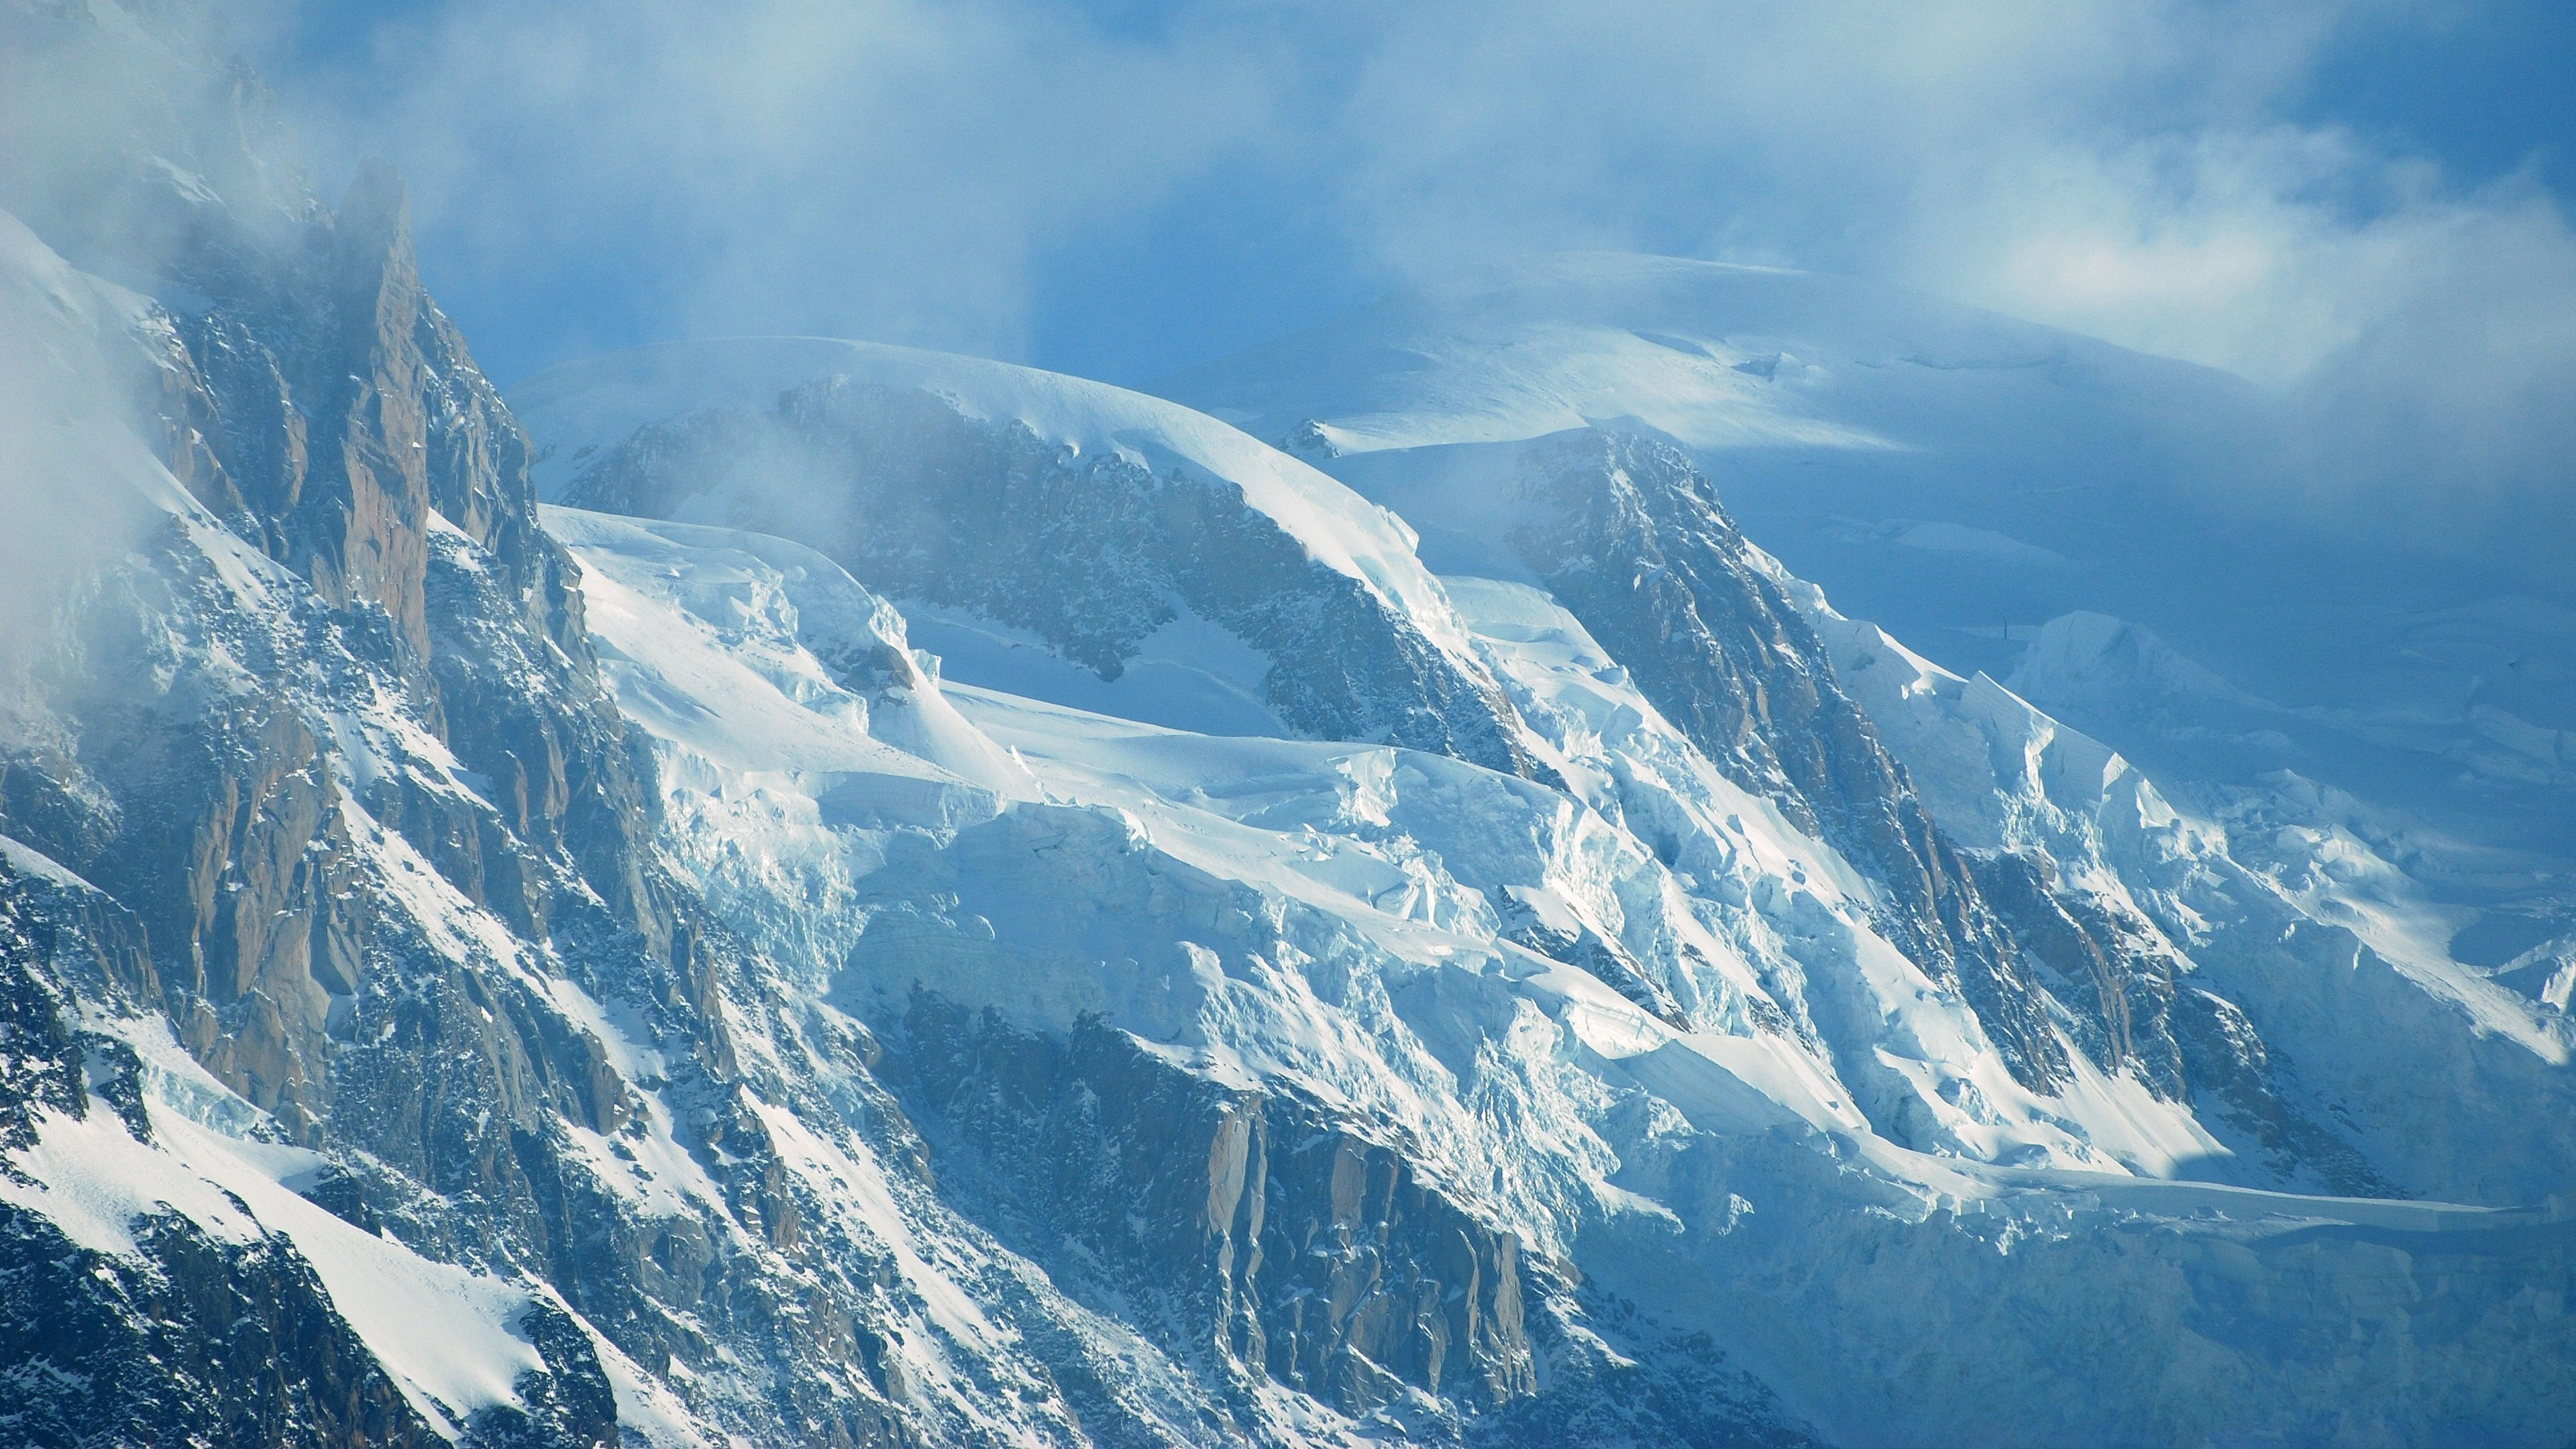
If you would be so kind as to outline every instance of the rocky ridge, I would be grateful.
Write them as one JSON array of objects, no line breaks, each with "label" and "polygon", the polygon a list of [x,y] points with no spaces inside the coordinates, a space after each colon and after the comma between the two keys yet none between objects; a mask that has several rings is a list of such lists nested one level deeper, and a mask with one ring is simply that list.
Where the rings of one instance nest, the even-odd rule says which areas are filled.
[{"label": "rocky ridge", "polygon": [[[1184,453],[1160,466],[1133,447],[1042,435],[1024,418],[979,416],[943,384],[942,363],[1032,390],[1084,388],[1114,399],[1116,390],[959,359],[848,346],[810,359],[823,375],[782,388],[769,409],[703,408],[645,420],[585,462],[571,462],[549,496],[571,506],[786,534],[821,548],[868,587],[898,602],[947,608],[1030,633],[1073,664],[1115,682],[1151,636],[1187,618],[1213,625],[1259,658],[1241,684],[1273,712],[1277,728],[1324,739],[1386,739],[1526,775],[1534,767],[1492,682],[1446,641],[1428,579],[1390,582],[1384,568],[1419,570],[1399,536],[1375,519],[1390,556],[1337,567],[1307,519],[1277,517],[1233,478]],[[577,430],[582,420],[550,417],[542,399],[582,392],[591,364],[531,382],[543,428]],[[719,367],[729,351],[758,355],[760,342],[649,350],[632,364],[683,370],[694,352]]]}]

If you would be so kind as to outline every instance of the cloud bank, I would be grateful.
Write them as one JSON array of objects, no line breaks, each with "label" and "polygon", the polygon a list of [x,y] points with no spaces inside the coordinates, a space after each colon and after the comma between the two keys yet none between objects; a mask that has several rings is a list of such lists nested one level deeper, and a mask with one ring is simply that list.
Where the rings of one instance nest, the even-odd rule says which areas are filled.
[{"label": "cloud bank", "polygon": [[[520,365],[663,336],[764,330],[830,332],[1049,361],[1042,339],[1125,307],[1173,317],[1300,313],[1263,287],[1308,285],[1319,249],[1362,290],[1511,251],[1607,246],[1864,273],[2236,372],[2279,390],[2304,431],[2269,467],[2287,498],[2369,495],[2389,507],[2562,496],[2576,376],[2576,242],[2561,204],[2528,175],[2469,177],[2335,123],[2314,92],[2333,49],[2359,35],[2435,35],[2456,13],[2402,1],[1858,0],[1826,6],[1626,0],[1574,7],[1529,0],[1429,0],[1404,6],[877,0],[820,8],[786,0],[416,4],[374,25],[281,0],[264,21],[314,138],[391,155],[414,176],[432,262],[470,326],[508,297],[503,335]],[[1124,381],[1191,360],[1189,327],[1169,327]],[[1241,213],[1219,242],[1183,213],[1213,203]],[[1069,254],[1109,258],[1088,277],[1048,263]],[[1238,252],[1213,270],[1192,253],[1215,245]]]},{"label": "cloud bank", "polygon": [[[393,158],[411,177],[426,251],[451,274],[496,279],[559,310],[569,336],[559,352],[708,332],[828,332],[1000,353],[1019,349],[1029,313],[1031,259],[1052,241],[1108,228],[1275,126],[1270,68],[1229,30],[1191,26],[1126,37],[1050,7],[1007,0],[873,0],[823,7],[792,0],[677,0],[534,6],[491,0],[456,0],[363,28],[334,12],[330,42],[296,86],[308,141],[341,167],[365,150]],[[266,26],[310,47],[316,11],[292,9]]]}]

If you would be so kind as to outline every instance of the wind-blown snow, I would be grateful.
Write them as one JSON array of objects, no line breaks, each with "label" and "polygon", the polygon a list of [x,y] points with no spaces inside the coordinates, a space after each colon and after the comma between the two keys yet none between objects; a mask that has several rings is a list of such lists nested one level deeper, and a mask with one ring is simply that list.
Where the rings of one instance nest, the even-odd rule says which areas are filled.
[{"label": "wind-blown snow", "polygon": [[1995,375],[2022,392],[2038,386],[2205,388],[2214,396],[2231,391],[2222,376],[1878,283],[1775,268],[1596,253],[1536,257],[1491,265],[1450,282],[1395,294],[1380,304],[1272,344],[1175,374],[1156,388],[1268,439],[1317,423],[1314,440],[1347,453],[1465,443],[1521,441],[1594,424],[1638,423],[1697,448],[1899,451],[1922,447],[1927,423],[1947,434],[1974,424],[1934,417],[1949,374]]}]

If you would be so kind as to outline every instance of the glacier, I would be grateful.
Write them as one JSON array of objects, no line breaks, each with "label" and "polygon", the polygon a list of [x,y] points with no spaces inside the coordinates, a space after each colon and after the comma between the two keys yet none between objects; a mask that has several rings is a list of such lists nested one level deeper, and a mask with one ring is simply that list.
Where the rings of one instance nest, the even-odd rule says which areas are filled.
[{"label": "glacier", "polygon": [[[993,361],[826,338],[727,338],[607,354],[496,390],[419,280],[399,177],[370,165],[334,208],[297,180],[260,94],[183,15],[105,6],[0,15],[0,57],[120,68],[163,85],[83,191],[0,191],[0,401],[25,434],[4,496],[51,543],[45,584],[0,595],[0,1429],[28,1444],[2558,1445],[2576,1396],[2576,1100],[2555,665],[2472,689],[2463,674],[2549,653],[2563,610],[2413,572],[2280,604],[2307,575],[2228,580],[2293,537],[2275,520],[2216,534],[2218,471],[2262,450],[2263,399],[2228,377],[1845,278],[1607,254],[1529,259],[1416,292],[1138,392]],[[83,197],[163,240],[137,259]]]}]

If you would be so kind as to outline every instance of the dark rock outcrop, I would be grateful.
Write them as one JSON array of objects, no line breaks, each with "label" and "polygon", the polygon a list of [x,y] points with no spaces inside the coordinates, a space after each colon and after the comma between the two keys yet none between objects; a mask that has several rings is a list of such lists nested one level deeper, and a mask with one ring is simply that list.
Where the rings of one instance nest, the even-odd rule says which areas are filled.
[{"label": "dark rock outcrop", "polygon": [[2054,977],[2051,998],[2068,1008],[2061,1020],[2078,1046],[2106,1074],[2130,1072],[2163,1100],[2189,1103],[2192,1093],[2182,1048],[2175,1038],[2177,978],[2188,967],[2160,947],[2148,922],[2125,919],[2102,901],[2055,889],[2046,863],[1999,851],[1986,858],[1966,857],[1985,895],[2012,930],[2026,958]]},{"label": "dark rock outcrop", "polygon": [[1485,1224],[1412,1164],[1399,1141],[1379,1140],[1318,1107],[1271,1090],[1228,1089],[1159,1061],[1124,1033],[1088,1016],[1061,1042],[915,991],[892,1069],[901,1091],[953,1162],[945,1180],[989,1196],[1006,1232],[1078,1295],[1126,1305],[1144,1322],[1168,1322],[1174,1351],[1240,1376],[1262,1375],[1356,1416],[1403,1403],[1408,1388],[1476,1411],[1528,1397],[1538,1387],[1526,1320],[1533,1272],[1514,1233]]},{"label": "dark rock outcrop", "polygon": [[2348,1141],[2316,1117],[2298,1108],[2282,1079],[2296,1074],[2270,1049],[2245,1013],[2225,997],[2184,984],[2176,994],[2173,1017],[2176,1040],[2197,1100],[2218,1120],[2242,1134],[2262,1160],[2287,1182],[2309,1175],[2336,1194],[2369,1198],[2395,1198],[2407,1196]]},{"label": "dark rock outcrop", "polygon": [[2241,1134],[2247,1146],[2286,1183],[2310,1178],[2342,1195],[2403,1197],[2348,1141],[2293,1103],[2282,1081],[2288,1071],[2238,1006],[2189,980],[2190,966],[2162,944],[2151,923],[2102,898],[2052,887],[2046,862],[1999,852],[1972,859],[1978,879],[2030,959],[2049,975],[2061,1025],[2098,1068],[2109,1074],[2128,1073],[2164,1100],[2181,1103]]},{"label": "dark rock outcrop", "polygon": [[[207,1444],[236,1449],[295,1446],[299,1449],[432,1449],[446,1443],[406,1401],[335,1312],[311,1268],[281,1239],[225,1244],[176,1215],[137,1224],[140,1260],[79,1247],[42,1217],[0,1205],[0,1439],[50,1449],[111,1445]],[[560,1436],[530,1443],[561,1449],[600,1441]]]},{"label": "dark rock outcrop", "polygon": [[23,1148],[36,1141],[39,1115],[48,1109],[75,1117],[86,1114],[87,1102],[81,1046],[73,1026],[65,1020],[63,994],[54,982],[38,938],[38,927],[21,899],[15,874],[0,862],[0,1152]]}]

